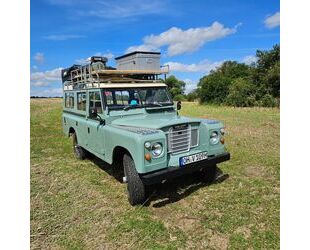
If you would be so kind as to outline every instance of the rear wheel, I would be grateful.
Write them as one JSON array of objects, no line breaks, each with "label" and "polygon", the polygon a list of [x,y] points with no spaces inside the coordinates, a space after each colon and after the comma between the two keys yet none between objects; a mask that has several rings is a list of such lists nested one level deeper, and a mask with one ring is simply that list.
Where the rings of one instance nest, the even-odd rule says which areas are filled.
[{"label": "rear wheel", "polygon": [[203,181],[206,183],[211,183],[215,181],[217,173],[217,168],[216,164],[211,166],[210,166],[207,168],[203,169],[202,173]]},{"label": "rear wheel", "polygon": [[125,154],[123,158],[123,160],[124,172],[127,179],[128,200],[131,205],[135,205],[142,204],[144,203],[146,199],[146,195],[145,186],[142,181],[137,171],[136,172],[135,164],[133,160],[130,155],[126,154]]},{"label": "rear wheel", "polygon": [[78,159],[82,160],[86,158],[86,152],[82,147],[78,145],[77,136],[75,132],[72,134],[73,144],[73,150],[76,157]]}]

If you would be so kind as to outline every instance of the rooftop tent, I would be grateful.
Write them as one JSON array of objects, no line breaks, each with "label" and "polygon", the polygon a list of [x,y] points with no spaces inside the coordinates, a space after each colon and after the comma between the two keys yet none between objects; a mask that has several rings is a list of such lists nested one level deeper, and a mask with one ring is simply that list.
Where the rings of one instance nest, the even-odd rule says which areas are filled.
[{"label": "rooftop tent", "polygon": [[159,71],[160,69],[160,52],[153,52],[135,51],[115,58],[117,65],[117,69],[120,70],[150,70]]}]

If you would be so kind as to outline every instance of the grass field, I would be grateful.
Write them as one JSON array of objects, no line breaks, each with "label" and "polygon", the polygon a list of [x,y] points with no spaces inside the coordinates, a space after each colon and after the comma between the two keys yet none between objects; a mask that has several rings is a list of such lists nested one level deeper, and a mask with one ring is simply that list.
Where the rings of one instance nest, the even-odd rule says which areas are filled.
[{"label": "grass field", "polygon": [[156,186],[146,206],[131,207],[127,200],[126,185],[121,183],[113,175],[109,167],[95,157],[84,161],[77,161],[72,152],[71,140],[63,134],[61,124],[61,99],[33,99],[31,103],[31,249],[38,249],[199,249],[279,249],[280,169],[279,149],[280,125],[280,113],[278,109],[256,108],[239,108],[203,106],[193,103],[184,103],[181,111],[182,115],[219,119],[225,123],[227,132],[226,141],[227,147],[233,159],[218,166],[223,173],[230,176],[222,182],[206,186],[193,176],[183,177],[160,186]]}]

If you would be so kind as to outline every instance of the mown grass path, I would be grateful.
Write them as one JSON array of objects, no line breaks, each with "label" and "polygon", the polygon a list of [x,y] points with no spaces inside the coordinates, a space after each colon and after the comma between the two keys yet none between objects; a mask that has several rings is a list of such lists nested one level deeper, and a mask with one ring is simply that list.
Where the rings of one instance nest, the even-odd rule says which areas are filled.
[{"label": "mown grass path", "polygon": [[263,249],[279,249],[280,169],[279,146],[280,128],[279,124],[280,114],[279,109],[251,108],[239,108],[204,106],[193,103],[184,103],[181,111],[182,115],[218,119],[225,123],[227,132],[226,143],[232,157],[230,161],[219,165],[220,169],[230,177],[225,181],[207,186],[199,182],[195,176],[183,177],[161,186],[156,186],[146,207],[131,207],[127,201],[126,187],[115,178],[107,165],[95,158],[82,161],[76,160],[72,152],[71,140],[63,135],[61,124],[61,99],[31,99],[31,249],[177,249]]}]

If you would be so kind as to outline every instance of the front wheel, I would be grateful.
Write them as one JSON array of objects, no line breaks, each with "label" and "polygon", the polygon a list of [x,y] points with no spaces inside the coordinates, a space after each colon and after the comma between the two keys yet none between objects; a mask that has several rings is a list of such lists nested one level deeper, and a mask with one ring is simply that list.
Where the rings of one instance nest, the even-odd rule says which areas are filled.
[{"label": "front wheel", "polygon": [[73,144],[73,150],[76,158],[80,160],[82,160],[86,158],[86,152],[82,147],[78,145],[77,136],[75,132],[72,134]]},{"label": "front wheel", "polygon": [[125,154],[123,158],[123,160],[124,172],[127,179],[127,183],[128,197],[129,203],[134,206],[135,205],[142,204],[144,203],[146,199],[146,195],[145,186],[142,181],[137,171],[136,172],[135,164],[133,160],[130,155],[126,154]]}]

